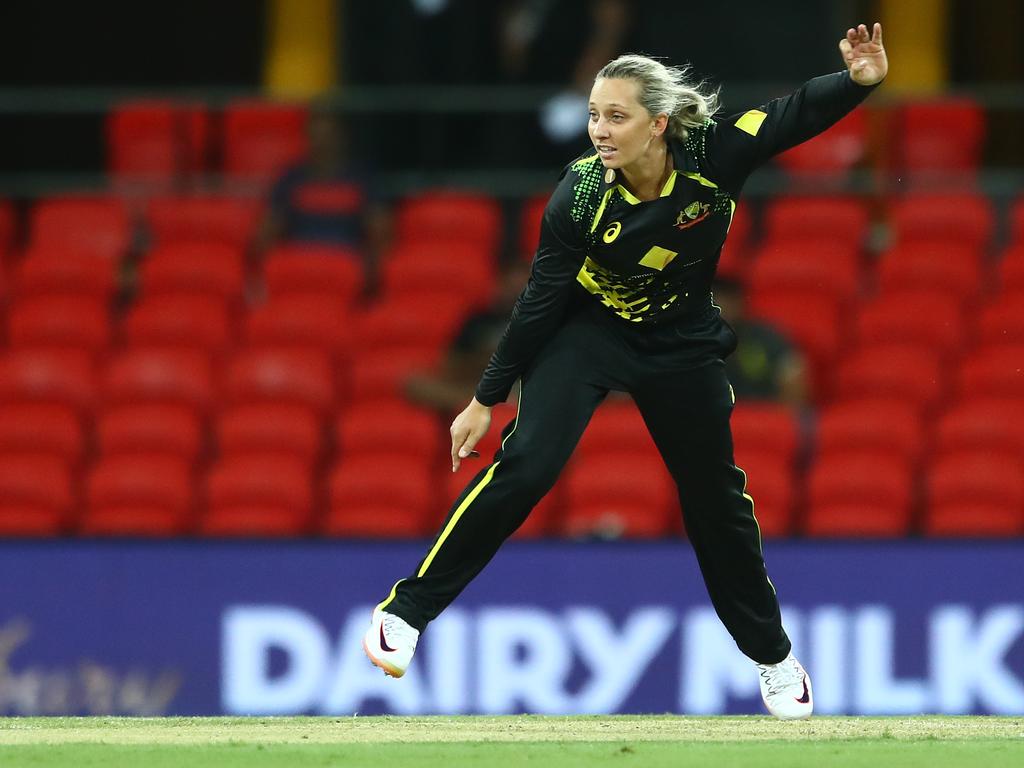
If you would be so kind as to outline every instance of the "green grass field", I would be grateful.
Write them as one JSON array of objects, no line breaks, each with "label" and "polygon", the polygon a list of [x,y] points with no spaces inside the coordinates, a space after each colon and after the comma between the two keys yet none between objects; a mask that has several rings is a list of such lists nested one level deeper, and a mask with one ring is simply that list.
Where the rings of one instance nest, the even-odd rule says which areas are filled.
[{"label": "green grass field", "polygon": [[98,767],[189,768],[332,766],[379,768],[481,766],[485,768],[603,766],[657,768],[663,766],[770,767],[802,768],[806,766],[892,768],[919,766],[923,768],[1024,767],[1024,717],[815,718],[808,721],[783,723],[766,717],[690,717],[668,716],[564,717],[503,717],[201,718],[0,718],[0,765],[4,768]]}]

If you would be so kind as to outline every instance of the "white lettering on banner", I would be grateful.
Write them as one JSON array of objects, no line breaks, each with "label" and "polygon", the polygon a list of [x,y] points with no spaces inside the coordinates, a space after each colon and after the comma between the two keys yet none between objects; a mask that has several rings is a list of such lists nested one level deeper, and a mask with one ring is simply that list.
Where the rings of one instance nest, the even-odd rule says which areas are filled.
[{"label": "white lettering on banner", "polygon": [[1005,665],[1005,654],[1024,632],[1024,607],[1017,605],[1004,605],[990,608],[976,621],[973,609],[966,606],[943,607],[935,611],[930,629],[931,675],[935,688],[935,704],[940,711],[950,713],[969,712],[978,701],[990,711],[999,714],[1019,714],[1024,711],[1024,686]]},{"label": "white lettering on banner", "polygon": [[469,696],[470,690],[469,670],[470,652],[453,652],[453,649],[471,649],[471,619],[465,612],[457,608],[449,608],[429,626],[430,641],[425,644],[426,659],[433,685],[433,710],[440,713],[453,714],[470,711],[471,704]]},{"label": "white lettering on banner", "polygon": [[[849,624],[846,610],[838,606],[824,606],[809,613],[808,640],[809,655],[801,657],[813,674],[815,712],[822,714],[839,714],[847,711],[849,659]],[[792,612],[782,613],[789,619]]]},{"label": "white lettering on banner", "polygon": [[[324,675],[329,656],[329,639],[327,633],[315,619],[302,611],[284,606],[235,606],[226,611],[222,624],[222,704],[226,712],[237,714],[284,714],[307,710],[321,698]],[[274,678],[270,676],[270,651],[275,648],[284,653],[287,659],[286,671]]]},{"label": "white lettering on banner", "polygon": [[531,608],[498,608],[481,610],[478,620],[479,650],[477,654],[479,678],[479,710],[485,713],[505,713],[523,710],[536,713],[559,714],[572,711],[572,701],[562,686],[572,666],[573,654],[568,638],[562,636],[557,618],[547,611]]},{"label": "white lettering on banner", "polygon": [[928,689],[922,680],[896,680],[894,673],[894,617],[892,611],[884,606],[867,606],[857,611],[854,621],[856,661],[855,709],[860,714],[911,714],[925,711],[928,703]]},{"label": "white lettering on banner", "polygon": [[580,713],[603,713],[616,711],[624,702],[676,626],[675,612],[663,607],[649,607],[636,610],[627,619],[620,634],[616,632],[614,624],[604,611],[594,608],[577,607],[566,610],[567,625],[575,641],[575,646],[591,673],[591,677],[576,696],[572,710]]},{"label": "white lettering on banner", "polygon": [[740,652],[715,612],[710,607],[690,610],[684,617],[682,674],[679,703],[681,711],[696,714],[715,714],[724,711],[729,693],[744,699],[758,694],[759,686],[751,661]]},{"label": "white lettering on banner", "polygon": [[[222,617],[222,705],[229,714],[356,713],[371,703],[396,713],[529,712],[564,714],[620,711],[649,676],[674,632],[681,628],[679,653],[658,671],[658,681],[672,680],[670,694],[681,712],[708,714],[725,712],[733,700],[758,701],[758,684],[752,662],[741,653],[710,606],[692,609],[681,616],[668,606],[644,606],[617,618],[597,606],[573,606],[557,612],[530,606],[492,606],[474,612],[452,608],[432,624],[416,662],[401,680],[388,679],[365,660],[361,645],[371,607],[358,607],[347,614],[333,644],[334,627],[324,627],[314,616],[289,606],[243,605],[229,608]],[[816,710],[823,714],[901,714],[925,712],[967,713],[979,707],[998,714],[1024,714],[1024,673],[1007,662],[1008,653],[1024,638],[1024,605],[1012,604],[979,609],[954,605],[939,606],[925,617],[926,628],[918,647],[910,648],[892,607],[882,605],[850,606],[824,605],[810,610],[782,608],[796,654],[804,661],[815,682]],[[920,658],[928,678],[896,677],[896,646],[905,658]],[[271,652],[282,654],[286,664],[272,675]]]}]

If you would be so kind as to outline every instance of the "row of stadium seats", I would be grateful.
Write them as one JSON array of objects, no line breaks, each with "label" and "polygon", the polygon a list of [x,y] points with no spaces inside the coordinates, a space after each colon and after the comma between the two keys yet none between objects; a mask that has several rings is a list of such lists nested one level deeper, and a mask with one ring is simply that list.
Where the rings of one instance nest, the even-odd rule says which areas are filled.
[{"label": "row of stadium seats", "polygon": [[[125,103],[113,108],[106,121],[106,139],[109,171],[114,175],[166,180],[197,174],[216,167],[230,176],[269,179],[305,152],[307,111],[303,106],[244,99],[228,103],[221,113],[213,113],[201,104],[151,100]],[[894,168],[906,172],[942,170],[964,172],[978,168],[985,131],[985,114],[977,104],[967,99],[950,99],[907,104],[893,110],[859,109],[820,136],[781,156],[781,165],[795,175],[843,174],[864,159],[867,150],[868,125],[874,115],[886,124],[881,134],[892,138],[891,161]]]},{"label": "row of stadium seats", "polygon": [[[328,535],[404,537],[429,534],[470,478],[471,464],[456,476],[448,472],[443,424],[431,415],[395,401],[369,402],[326,424],[314,411],[294,403],[245,398],[224,405],[209,420],[209,431],[201,412],[177,401],[116,399],[97,412],[91,435],[72,411],[53,404],[0,403],[0,531],[3,535],[49,535],[68,531],[104,535]],[[804,483],[800,464],[806,444],[794,414],[781,406],[739,404],[733,419],[738,463],[748,474],[762,535],[901,536],[917,531],[930,535],[1014,536],[1024,533],[1024,399],[983,397],[964,400],[947,411],[932,430],[911,405],[895,400],[851,400],[823,409],[812,438],[816,450]],[[656,537],[680,531],[680,514],[671,482],[632,404],[612,403],[599,409],[563,477],[519,532],[524,536],[554,535]],[[480,448],[485,455],[497,447],[497,429]],[[499,407],[496,420],[513,416],[512,407]]]},{"label": "row of stadium seats", "polygon": [[[263,206],[257,199],[221,194],[149,197],[137,210],[134,202],[115,196],[59,197],[40,200],[33,205],[22,223],[12,203],[0,199],[0,257],[41,251],[100,256],[117,262],[136,249],[138,242],[151,246],[186,242],[224,245],[243,250],[252,245]],[[400,202],[396,209],[395,234],[398,243],[437,240],[485,251],[485,259],[493,259],[502,232],[501,209],[497,200],[474,194],[439,190]]]},{"label": "row of stadium seats", "polygon": [[[135,483],[146,494],[162,461],[178,482],[172,517],[137,515],[160,531],[413,535],[427,532],[458,487],[442,493],[433,479],[443,470],[444,436],[434,418],[412,415],[399,403],[401,380],[411,369],[434,364],[468,302],[492,282],[495,203],[473,198],[474,216],[454,195],[440,195],[410,202],[399,216],[398,241],[386,267],[383,296],[366,310],[350,308],[361,281],[353,254],[286,247],[268,255],[258,275],[270,294],[266,304],[247,308],[241,298],[244,250],[185,227],[182,236],[158,240],[139,260],[139,294],[123,316],[108,309],[114,261],[70,253],[90,221],[64,222],[66,241],[33,245],[35,224],[29,226],[29,247],[12,269],[5,312],[9,348],[0,359],[0,404],[7,416],[0,451],[11,457],[8,519],[28,514],[33,459],[41,453],[61,477],[49,525],[91,532],[129,532],[143,502],[110,501],[92,487]],[[893,407],[941,421],[970,407],[985,411],[978,430],[1001,446],[1021,395],[1021,345],[1015,245],[993,271],[981,237],[947,231],[942,240],[903,237],[873,266],[857,242],[846,250],[813,234],[822,217],[787,214],[784,200],[765,207],[763,244],[740,254],[756,311],[788,329],[822,371],[837,371],[820,389],[824,425],[830,409],[869,403],[859,420]],[[940,485],[936,468],[952,454],[971,467],[983,442],[949,447],[918,427],[920,454],[912,456],[878,445],[820,441],[809,479],[803,480],[802,449],[756,448],[737,415],[739,463],[749,469],[765,535],[793,533],[899,535],[907,532],[1015,534],[1020,515],[1012,480],[1003,482],[1002,519],[976,508],[943,524],[938,496],[913,480],[920,471]],[[639,436],[648,446],[595,454],[571,472],[528,524],[526,533],[661,535],[679,527],[671,486],[642,428],[635,424],[614,429],[619,445]],[[344,425],[375,422],[394,411],[394,443],[385,451],[345,452]],[[371,512],[353,519],[340,499],[363,498]],[[975,326],[962,311],[984,297],[991,300]],[[431,435],[422,454],[405,448],[416,429]],[[973,260],[968,268],[944,269],[957,247]],[[373,487],[332,496],[340,477]],[[382,495],[371,479],[382,476],[407,490]],[[854,216],[850,201],[827,201],[819,208]],[[926,281],[932,293],[900,288],[902,280]],[[787,219],[812,234],[779,236]],[[1000,451],[993,465],[1007,469],[1014,456]],[[755,420],[762,433],[773,421],[764,411]],[[412,244],[411,232],[431,240],[425,248]],[[975,472],[976,482],[993,483],[993,473]],[[292,490],[273,490],[277,473]],[[270,471],[285,446],[284,467]]]},{"label": "row of stadium seats", "polygon": [[[35,203],[22,223],[10,202],[0,200],[0,257],[41,250],[100,255],[116,261],[136,250],[139,243],[148,246],[187,242],[216,243],[243,249],[252,245],[261,210],[258,200],[238,196],[202,194],[149,197],[138,210],[121,198],[109,196],[51,198]],[[1005,238],[997,238],[998,221],[990,201],[976,193],[938,194],[916,193],[889,200],[880,216],[862,199],[837,196],[798,196],[777,198],[765,204],[756,241],[765,250],[797,240],[827,247],[827,251],[862,248],[875,218],[888,224],[896,248],[922,241],[945,241],[984,255],[995,240],[1005,239],[1010,247],[1024,246],[1024,200],[1018,200],[1008,215]],[[499,202],[480,195],[438,190],[403,200],[396,205],[396,235],[399,242],[436,241],[483,249],[487,259],[493,259],[504,227]],[[749,204],[738,207],[721,264],[725,272],[739,271],[755,230]],[[525,201],[517,228],[519,251],[527,258],[532,257],[547,197],[541,196]]]}]

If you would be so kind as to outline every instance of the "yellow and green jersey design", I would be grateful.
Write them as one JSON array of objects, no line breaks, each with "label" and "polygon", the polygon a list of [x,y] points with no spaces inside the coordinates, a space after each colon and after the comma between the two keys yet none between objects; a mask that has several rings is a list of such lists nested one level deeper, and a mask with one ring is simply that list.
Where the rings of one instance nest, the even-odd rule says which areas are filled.
[{"label": "yellow and green jersey design", "polygon": [[566,166],[545,211],[529,283],[518,300],[502,340],[477,388],[477,400],[486,405],[502,402],[529,361],[564,321],[566,313],[579,302],[590,302],[616,322],[638,329],[668,325],[680,329],[681,344],[686,342],[688,324],[707,326],[711,305],[711,283],[742,187],[750,172],[773,156],[825,130],[859,104],[873,90],[855,84],[845,71],[813,79],[792,94],[747,111],[691,128],[685,141],[667,140],[673,169],[657,199],[642,201],[634,196],[618,170],[606,169],[593,148]]}]

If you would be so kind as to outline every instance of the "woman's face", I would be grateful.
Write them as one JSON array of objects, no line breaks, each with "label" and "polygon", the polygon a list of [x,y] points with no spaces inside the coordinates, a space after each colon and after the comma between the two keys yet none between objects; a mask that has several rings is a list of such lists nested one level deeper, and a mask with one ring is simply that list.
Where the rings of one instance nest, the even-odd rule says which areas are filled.
[{"label": "woman's face", "polygon": [[630,165],[644,155],[655,138],[663,133],[667,119],[662,115],[657,119],[652,117],[638,101],[639,85],[633,80],[610,78],[600,78],[595,82],[590,96],[588,132],[605,168],[620,168]]}]

